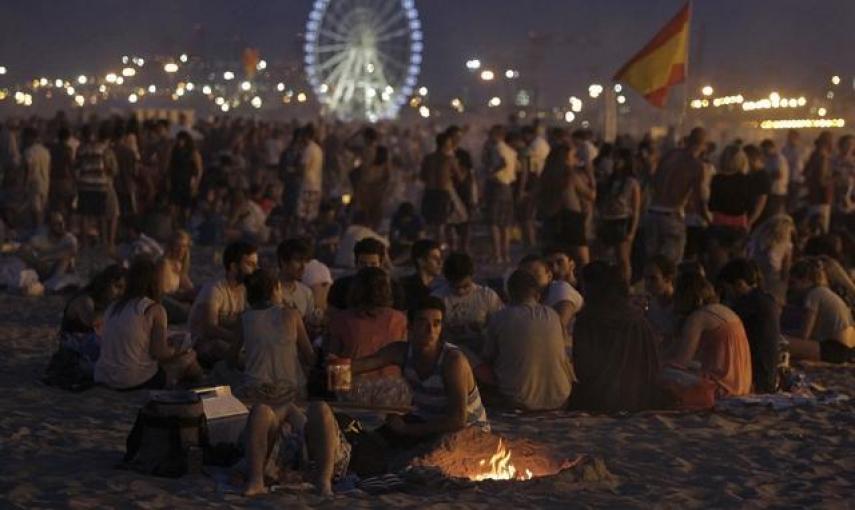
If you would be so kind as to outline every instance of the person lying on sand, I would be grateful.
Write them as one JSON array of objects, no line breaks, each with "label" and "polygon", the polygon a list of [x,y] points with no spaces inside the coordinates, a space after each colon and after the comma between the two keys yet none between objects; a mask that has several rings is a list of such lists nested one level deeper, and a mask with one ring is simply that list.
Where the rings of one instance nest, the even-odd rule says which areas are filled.
[{"label": "person lying on sand", "polygon": [[299,422],[293,407],[277,410],[265,405],[255,406],[250,416],[247,431],[247,471],[249,475],[244,494],[253,495],[264,491],[265,466],[273,459],[282,459],[280,435],[286,423],[293,430],[302,430],[304,439],[298,446],[305,446],[309,477],[322,495],[330,495],[333,481],[343,477],[350,464],[359,464],[362,456],[389,459],[446,435],[471,426],[489,430],[489,424],[472,371],[465,356],[453,345],[440,340],[444,310],[443,301],[429,296],[410,312],[409,329],[409,342],[396,342],[385,347],[374,355],[353,361],[352,370],[354,374],[369,372],[391,365],[398,365],[412,390],[414,409],[407,415],[388,415],[385,424],[375,431],[368,432],[372,437],[364,442],[375,445],[360,452],[360,458],[351,459],[352,446],[339,426],[337,417],[326,403],[314,402],[308,406],[306,421]]}]

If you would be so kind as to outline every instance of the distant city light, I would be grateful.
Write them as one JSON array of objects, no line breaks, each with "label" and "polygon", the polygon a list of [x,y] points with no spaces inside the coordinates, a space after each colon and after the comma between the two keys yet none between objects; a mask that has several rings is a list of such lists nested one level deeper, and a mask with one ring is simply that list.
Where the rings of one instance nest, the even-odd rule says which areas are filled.
[{"label": "distant city light", "polygon": [[459,98],[455,98],[451,100],[451,107],[455,110],[459,112],[463,112],[464,106],[462,100]]},{"label": "distant city light", "polygon": [[85,104],[85,100],[84,96],[80,95],[76,95],[78,96],[75,96],[74,101],[77,106],[81,107]]},{"label": "distant city light", "polygon": [[117,75],[114,73],[110,73],[105,76],[105,80],[109,83],[115,83],[117,80]]},{"label": "distant city light", "polygon": [[240,85],[241,90],[245,91],[249,91],[250,90],[252,86],[250,82],[248,81],[243,81]]},{"label": "distant city light", "polygon": [[756,124],[760,128],[766,130],[789,129],[818,128],[822,129],[831,128],[843,128],[846,124],[845,120],[841,118],[835,119],[796,119],[768,120],[762,121]]},{"label": "distant city light", "polygon": [[701,89],[702,94],[707,97],[711,96],[714,92],[713,86],[707,85]]},{"label": "distant city light", "polygon": [[841,80],[840,76],[836,75],[833,75],[831,79],[831,83],[836,86],[840,84]]},{"label": "distant city light", "polygon": [[54,86],[57,88],[63,87],[64,84],[62,80],[60,79],[56,79],[54,82]]},{"label": "distant city light", "polygon": [[428,95],[428,88],[424,86],[421,86],[418,90],[418,94],[423,97],[424,97]]},{"label": "distant city light", "polygon": [[817,110],[817,114],[821,117],[822,117],[826,116],[827,112],[827,109],[823,107],[821,107]]},{"label": "distant city light", "polygon": [[575,119],[576,117],[574,113],[570,111],[567,111],[564,116],[565,121],[568,123],[572,123]]},{"label": "distant city light", "polygon": [[212,88],[208,85],[204,85],[202,89],[203,94],[208,95],[210,95],[212,92]]},{"label": "distant city light", "polygon": [[500,98],[498,96],[494,96],[489,100],[488,105],[490,107],[496,107],[500,106],[502,102]]},{"label": "distant city light", "polygon": [[257,109],[261,108],[262,104],[262,99],[258,96],[256,96],[251,99],[250,103],[253,107]]},{"label": "distant city light", "polygon": [[175,73],[177,72],[179,68],[177,64],[172,62],[171,62],[164,65],[164,71],[167,73]]},{"label": "distant city light", "polygon": [[122,85],[124,82],[124,78],[120,76],[118,76],[115,81],[116,84],[118,85]]},{"label": "distant city light", "polygon": [[590,97],[595,99],[601,95],[603,91],[603,86],[599,84],[591,84],[588,89],[589,95]]},{"label": "distant city light", "polygon": [[480,77],[483,81],[492,81],[495,77],[495,75],[493,71],[489,70],[485,70],[481,72]]},{"label": "distant city light", "polygon": [[131,67],[125,67],[127,68],[123,68],[121,74],[125,77],[131,77],[135,76],[137,70]]},{"label": "distant city light", "polygon": [[79,75],[77,79],[78,84],[83,85],[84,85],[87,83],[88,79],[85,75]]},{"label": "distant city light", "polygon": [[615,93],[619,93],[622,92],[622,85],[618,83],[614,85],[614,91]]},{"label": "distant city light", "polygon": [[68,96],[73,96],[75,93],[75,88],[70,86],[66,88],[66,92]]},{"label": "distant city light", "polygon": [[0,75],[4,75],[7,74],[8,71],[6,67],[4,66],[0,66]]},{"label": "distant city light", "polygon": [[569,100],[571,111],[577,113],[581,112],[583,105],[582,100],[575,96],[570,96]]},{"label": "distant city light", "polygon": [[471,59],[466,62],[466,68],[473,71],[481,68],[481,61],[477,59]]},{"label": "distant city light", "polygon": [[429,118],[430,116],[430,109],[426,106],[422,105],[419,109],[419,113],[421,117],[425,118]]},{"label": "distant city light", "polygon": [[519,77],[519,73],[517,70],[511,69],[507,69],[505,72],[505,78],[510,79],[515,79]]},{"label": "distant city light", "polygon": [[220,108],[223,113],[228,112],[230,108],[229,104],[225,103],[224,103],[220,105]]},{"label": "distant city light", "polygon": [[297,94],[297,101],[302,103],[303,101],[304,103],[307,99],[307,95],[303,92],[301,92]]},{"label": "distant city light", "polygon": [[281,92],[285,90],[285,86],[284,83],[281,82],[277,84],[277,91]]},{"label": "distant city light", "polygon": [[216,105],[220,106],[224,104],[225,103],[225,99],[222,97],[217,97],[214,102],[215,102]]},{"label": "distant city light", "polygon": [[267,62],[263,59],[259,61],[256,66],[256,69],[260,71],[266,69],[267,67]]},{"label": "distant city light", "polygon": [[187,90],[188,91],[193,91],[195,87],[194,83],[190,82],[188,82],[185,87]]},{"label": "distant city light", "polygon": [[223,74],[223,79],[227,81],[229,81],[233,80],[235,76],[234,72],[230,71],[225,71]]},{"label": "distant city light", "polygon": [[179,58],[180,62],[185,63],[188,61],[188,55],[186,54],[181,54]]},{"label": "distant city light", "polygon": [[624,104],[626,101],[626,97],[622,95],[619,95],[616,97],[617,103],[622,104]]},{"label": "distant city light", "polygon": [[132,104],[137,103],[139,98],[138,99],[138,95],[134,93],[133,93],[128,96],[128,102]]},{"label": "distant city light", "polygon": [[156,93],[157,89],[156,85],[155,84],[151,84],[148,88],[148,92],[152,94]]}]

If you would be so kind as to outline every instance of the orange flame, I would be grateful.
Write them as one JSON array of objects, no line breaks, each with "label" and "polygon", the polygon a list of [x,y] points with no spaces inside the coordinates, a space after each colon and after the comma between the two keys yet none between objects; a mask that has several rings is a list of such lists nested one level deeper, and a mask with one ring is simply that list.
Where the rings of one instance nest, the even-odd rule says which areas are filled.
[{"label": "orange flame", "polygon": [[493,454],[489,460],[483,459],[479,461],[479,466],[484,467],[490,465],[485,471],[470,478],[475,481],[492,480],[528,480],[533,477],[533,473],[528,469],[524,472],[518,472],[516,467],[511,462],[512,451],[507,448],[503,440],[500,438],[498,444],[496,453]]}]

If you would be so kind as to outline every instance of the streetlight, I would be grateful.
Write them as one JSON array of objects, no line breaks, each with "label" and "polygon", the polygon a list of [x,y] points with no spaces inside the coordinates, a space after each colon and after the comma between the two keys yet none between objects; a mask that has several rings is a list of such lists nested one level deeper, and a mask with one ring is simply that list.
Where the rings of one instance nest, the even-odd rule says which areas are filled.
[{"label": "streetlight", "polygon": [[178,66],[175,62],[171,62],[164,65],[164,71],[167,73],[176,73],[178,70]]},{"label": "streetlight", "polygon": [[498,96],[494,96],[489,100],[488,105],[491,108],[500,106],[501,104],[501,100]]},{"label": "streetlight", "polygon": [[702,94],[707,97],[711,96],[714,92],[713,86],[707,85],[701,89]]},{"label": "streetlight", "polygon": [[428,88],[424,86],[421,86],[418,90],[418,94],[423,97],[424,97],[428,95]]},{"label": "streetlight", "polygon": [[474,71],[480,69],[481,67],[481,61],[478,59],[471,59],[466,62],[466,66],[470,71]]},{"label": "streetlight", "polygon": [[481,80],[486,81],[492,81],[495,77],[495,75],[493,71],[489,70],[485,70],[481,72],[480,76]]},{"label": "streetlight", "polygon": [[603,91],[603,86],[599,84],[591,84],[588,89],[589,95],[592,98],[596,99]]},{"label": "streetlight", "polygon": [[831,79],[832,84],[836,86],[837,84],[838,86],[841,80],[840,76],[836,75],[833,75]]},{"label": "streetlight", "polygon": [[510,79],[515,79],[519,77],[519,72],[515,70],[511,69],[507,69],[505,72],[505,78]]}]

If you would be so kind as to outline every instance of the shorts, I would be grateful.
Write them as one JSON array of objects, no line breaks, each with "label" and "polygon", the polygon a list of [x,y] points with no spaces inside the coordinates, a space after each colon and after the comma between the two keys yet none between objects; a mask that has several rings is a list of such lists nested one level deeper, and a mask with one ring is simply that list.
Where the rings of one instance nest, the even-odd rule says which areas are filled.
[{"label": "shorts", "polygon": [[106,190],[78,190],[78,197],[77,212],[82,215],[91,216],[104,216],[107,204],[107,194]]},{"label": "shorts", "polygon": [[597,235],[601,243],[607,246],[615,246],[627,240],[630,225],[628,217],[620,219],[607,219],[602,221]]},{"label": "shorts", "polygon": [[544,231],[547,236],[546,242],[560,246],[573,247],[587,246],[586,224],[586,218],[585,214],[567,209],[564,209],[544,222]]},{"label": "shorts", "polygon": [[426,189],[422,199],[421,213],[426,224],[434,226],[443,225],[447,224],[452,212],[452,200],[449,192],[442,189]]},{"label": "shorts", "polygon": [[836,364],[840,364],[847,363],[855,359],[855,348],[848,348],[843,344],[835,340],[829,340],[820,342],[820,360],[826,362]]},{"label": "shorts", "polygon": [[300,195],[298,204],[297,205],[297,215],[300,219],[307,220],[313,220],[318,217],[321,199],[321,195],[320,191],[308,190],[303,190]]},{"label": "shorts", "polygon": [[502,227],[509,227],[513,225],[514,219],[514,203],[512,190],[510,185],[499,182],[495,180],[489,180],[486,186],[485,196],[486,208],[485,213],[487,223],[493,226]]}]

